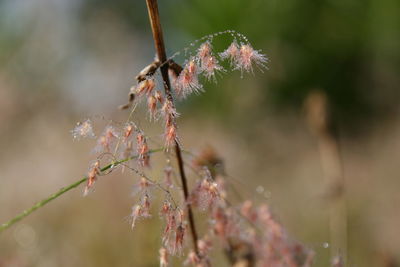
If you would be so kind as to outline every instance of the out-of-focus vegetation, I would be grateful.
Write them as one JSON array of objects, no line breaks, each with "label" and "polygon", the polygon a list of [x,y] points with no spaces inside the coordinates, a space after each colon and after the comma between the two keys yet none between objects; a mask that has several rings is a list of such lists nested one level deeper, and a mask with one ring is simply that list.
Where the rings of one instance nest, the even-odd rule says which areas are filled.
[{"label": "out-of-focus vegetation", "polygon": [[[319,155],[316,142],[307,130],[302,115],[304,99],[315,89],[325,92],[332,108],[334,119],[344,137],[341,141],[348,197],[349,243],[349,266],[384,266],[382,262],[395,259],[400,243],[397,226],[400,221],[396,204],[400,200],[396,191],[399,185],[396,164],[400,155],[398,117],[400,73],[400,2],[396,0],[283,0],[219,0],[171,0],[159,2],[167,48],[171,54],[198,38],[215,32],[231,29],[244,33],[256,49],[262,49],[270,58],[269,69],[263,73],[255,69],[255,75],[226,74],[216,84],[208,83],[204,94],[189,99],[178,107],[183,112],[181,131],[185,147],[198,149],[200,144],[214,144],[225,159],[229,173],[248,182],[250,192],[260,184],[272,194],[268,199],[291,232],[318,252],[316,266],[327,266],[329,252],[321,246],[328,238],[328,223],[325,204],[320,195],[323,185]],[[86,171],[90,147],[87,143],[73,145],[68,131],[76,121],[89,116],[98,115],[123,121],[127,116],[114,108],[126,101],[126,96],[137,72],[154,58],[154,54],[145,1],[67,0],[0,0],[0,177],[0,221],[4,221],[20,210],[78,177]],[[87,200],[76,193],[30,218],[20,227],[0,236],[0,266],[71,266],[70,260],[77,266],[156,266],[159,240],[151,229],[159,226],[153,222],[132,233],[123,218],[131,209],[127,181],[115,185],[106,180],[103,187]],[[222,51],[231,40],[221,39],[217,41],[216,49]],[[349,128],[358,132],[357,138],[349,135]],[[138,118],[142,125],[147,120]]]}]

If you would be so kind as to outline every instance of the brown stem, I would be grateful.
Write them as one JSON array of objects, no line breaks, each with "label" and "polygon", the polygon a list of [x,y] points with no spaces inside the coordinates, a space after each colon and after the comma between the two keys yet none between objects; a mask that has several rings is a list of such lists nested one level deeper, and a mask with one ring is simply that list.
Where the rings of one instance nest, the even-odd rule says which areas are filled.
[{"label": "brown stem", "polygon": [[339,142],[339,138],[335,129],[335,124],[329,106],[329,100],[324,92],[317,90],[310,93],[306,100],[305,105],[307,113],[307,117],[310,128],[317,138],[320,154],[322,169],[326,178],[327,189],[326,196],[329,203],[330,213],[329,217],[330,223],[330,243],[332,258],[337,255],[337,251],[340,250],[346,263],[347,251],[347,221],[346,184],[343,169],[342,157],[340,151]]},{"label": "brown stem", "polygon": [[145,80],[147,76],[153,75],[159,67],[160,66],[160,62],[158,61],[154,61],[154,62],[150,64],[140,71],[140,73],[134,78],[139,82],[143,81]]},{"label": "brown stem", "polygon": [[181,66],[171,59],[170,59],[168,63],[169,63],[169,69],[173,71],[176,76],[179,76],[183,69],[182,66]]},{"label": "brown stem", "polygon": [[[157,53],[158,59],[162,64],[160,68],[162,76],[164,82],[164,86],[166,97],[173,103],[173,99],[170,88],[170,83],[168,73],[169,64],[164,64],[167,59],[161,25],[159,16],[157,0],[146,0],[148,11],[150,21],[154,40]],[[193,214],[190,203],[188,201],[189,192],[188,191],[187,179],[185,173],[183,160],[181,150],[179,144],[175,139],[175,152],[176,152],[179,169],[183,190],[185,202],[187,206],[188,217],[189,221],[189,225],[191,232],[194,250],[197,255],[198,253],[198,249],[197,242],[198,238]]]}]

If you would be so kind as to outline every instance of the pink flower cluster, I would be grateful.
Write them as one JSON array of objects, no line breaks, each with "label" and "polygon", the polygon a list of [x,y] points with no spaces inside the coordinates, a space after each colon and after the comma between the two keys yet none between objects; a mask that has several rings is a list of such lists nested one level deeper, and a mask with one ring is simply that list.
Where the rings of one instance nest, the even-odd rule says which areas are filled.
[{"label": "pink flower cluster", "polygon": [[[136,199],[129,216],[132,229],[139,220],[152,217],[155,209],[152,194],[155,189],[162,191],[166,195],[158,212],[164,224],[161,236],[160,267],[169,267],[170,256],[181,256],[186,252],[185,263],[198,267],[206,267],[211,266],[210,252],[213,247],[220,247],[225,251],[232,266],[308,267],[312,264],[314,252],[290,238],[283,227],[274,217],[266,203],[256,207],[252,201],[247,200],[239,204],[232,204],[228,199],[229,180],[215,167],[222,164],[222,160],[213,151],[209,151],[194,161],[193,172],[201,178],[188,190],[185,189],[183,198],[181,185],[177,184],[174,178],[174,170],[170,162],[170,157],[176,156],[167,148],[176,145],[179,152],[179,144],[176,121],[179,116],[173,101],[174,94],[183,99],[193,93],[199,93],[203,91],[199,76],[203,75],[206,80],[216,81],[216,76],[226,71],[221,65],[223,60],[228,60],[232,69],[242,72],[253,72],[253,67],[266,68],[267,57],[251,46],[244,37],[238,34],[239,42],[235,38],[225,51],[218,53],[213,51],[212,38],[208,37],[194,52],[183,67],[178,66],[173,73],[175,78],[172,82],[172,88],[166,88],[165,94],[157,90],[156,71],[159,67],[169,63],[155,61],[151,66],[152,72],[143,71],[136,86],[130,89],[134,99],[145,99],[151,119],[163,118],[163,136],[167,161],[160,179],[151,179],[145,174],[150,166],[150,156],[152,152],[149,147],[150,139],[135,123],[130,122],[117,126],[107,125],[98,138],[96,150],[100,155],[94,163],[90,165],[85,192],[87,194],[104,170],[108,169],[112,170],[114,165],[122,164],[140,177],[133,190]],[[90,119],[76,126],[72,133],[75,139],[95,136]],[[193,224],[192,208],[202,211],[202,217],[206,218],[201,236],[197,237]],[[101,168],[100,161],[103,155],[111,156],[110,168]],[[186,249],[188,235],[192,234],[193,249]],[[128,162],[137,157],[136,166],[132,167]],[[182,167],[186,162],[180,161]],[[335,266],[341,266],[339,261]],[[179,201],[175,200],[179,196]]]},{"label": "pink flower cluster", "polygon": [[266,68],[266,64],[268,61],[267,57],[256,50],[254,50],[250,44],[242,44],[239,46],[237,42],[233,41],[229,47],[223,52],[219,55],[224,59],[230,60],[231,66],[235,69],[240,70],[243,74],[243,71],[249,72],[253,72],[253,66],[254,64],[261,68]]},{"label": "pink flower cluster", "polygon": [[87,177],[88,177],[87,181],[88,181],[86,186],[84,190],[84,195],[87,195],[92,187],[96,181],[98,176],[101,172],[100,167],[100,163],[97,159],[89,168],[89,169]]},{"label": "pink flower cluster", "polygon": [[164,201],[160,214],[164,218],[165,224],[165,228],[162,237],[162,241],[163,247],[167,249],[168,253],[172,255],[181,255],[183,252],[184,242],[186,235],[186,226],[187,222],[184,220],[184,216],[183,211],[177,208],[174,208],[172,204],[168,201]]},{"label": "pink flower cluster", "polygon": [[[87,175],[88,181],[84,193],[85,196],[91,189],[101,173],[100,161],[103,156],[107,155],[115,161],[119,154],[120,156],[125,159],[135,156],[139,167],[150,167],[150,150],[147,142],[147,138],[144,134],[134,123],[129,122],[119,129],[116,127],[109,125],[106,126],[102,134],[98,137],[96,146],[94,152],[98,154],[97,160],[92,164],[91,164]],[[72,132],[75,139],[95,136],[93,130],[90,120],[86,120],[85,122],[77,125]]]},{"label": "pink flower cluster", "polygon": [[92,125],[91,121],[89,119],[83,122],[78,122],[75,128],[71,131],[73,138],[78,140],[81,138],[88,138],[86,137],[94,138],[95,136]]},{"label": "pink flower cluster", "polygon": [[[190,58],[179,75],[179,76],[175,78],[173,83],[176,94],[182,98],[185,98],[193,93],[199,93],[203,91],[203,87],[199,82],[199,75],[203,73],[207,80],[211,80],[216,81],[216,74],[219,72],[225,72],[224,68],[219,63],[217,57],[213,54],[211,40],[202,43],[198,49],[196,56]],[[267,57],[260,52],[252,48],[251,44],[245,43],[239,45],[235,39],[224,52],[218,54],[222,60],[226,59],[230,60],[231,66],[234,70],[239,70],[243,73],[244,71],[249,72],[253,72],[253,64],[260,68],[266,68]]]},{"label": "pink flower cluster", "polygon": [[[264,69],[267,62],[267,57],[256,50],[246,41],[239,44],[235,39],[225,51],[221,53],[217,53],[213,52],[212,41],[211,37],[197,48],[195,55],[191,56],[182,67],[174,63],[175,68],[169,67],[169,71],[172,81],[172,88],[166,91],[173,91],[179,98],[185,98],[194,93],[197,94],[204,91],[203,86],[200,82],[199,77],[201,74],[208,80],[216,81],[216,75],[225,71],[218,61],[227,59],[230,60],[232,68],[236,70],[251,72],[253,71],[253,64]],[[168,92],[164,94],[157,90],[156,75],[156,70],[161,65],[168,64],[172,58],[166,62],[160,63],[157,61],[144,69],[138,77],[138,84],[131,88],[131,95],[136,96],[132,99],[139,99],[146,98],[148,111],[150,115],[150,119],[157,120],[161,115],[164,120],[164,135],[166,149],[178,141],[177,134],[176,118],[180,115],[176,111],[172,96]]]}]

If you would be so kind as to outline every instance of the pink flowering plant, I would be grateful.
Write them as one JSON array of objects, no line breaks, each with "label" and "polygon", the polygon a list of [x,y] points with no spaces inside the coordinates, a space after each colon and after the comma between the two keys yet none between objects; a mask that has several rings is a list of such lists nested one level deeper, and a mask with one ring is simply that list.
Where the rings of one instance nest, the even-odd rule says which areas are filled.
[{"label": "pink flowering plant", "polygon": [[[156,59],[142,70],[136,77],[137,82],[130,90],[128,103],[119,108],[130,111],[127,121],[119,125],[107,125],[101,133],[96,135],[91,119],[77,124],[72,133],[73,139],[91,138],[96,139],[95,153],[97,158],[90,164],[86,177],[52,195],[1,226],[0,232],[47,203],[81,184],[85,183],[83,195],[89,194],[103,175],[119,168],[133,172],[138,179],[134,187],[135,202],[132,206],[129,217],[131,228],[144,219],[161,219],[164,225],[160,232],[161,240],[159,252],[160,267],[169,266],[170,258],[174,256],[181,257],[182,263],[194,266],[211,266],[213,261],[210,255],[211,250],[219,248],[226,256],[231,266],[312,266],[314,252],[288,236],[281,224],[276,220],[267,204],[256,206],[249,200],[232,204],[227,193],[234,189],[221,167],[222,161],[214,150],[209,149],[198,155],[194,155],[182,150],[178,132],[178,119],[180,115],[176,108],[175,102],[204,91],[206,86],[199,81],[213,82],[230,70],[239,71],[241,75],[254,72],[255,67],[261,70],[265,69],[268,59],[261,51],[254,49],[245,36],[233,30],[229,30],[209,35],[197,40],[181,51],[174,54],[170,57],[166,56],[156,0],[146,0],[156,48]],[[164,130],[160,141],[146,135],[146,131],[130,119],[142,102],[148,110],[149,120],[162,123]],[[151,164],[152,153],[163,152],[165,156],[164,174],[162,180],[149,177],[146,173]],[[213,42],[215,38],[228,38],[231,42],[224,51],[214,51]],[[195,213],[200,213],[208,226],[201,233],[196,227]],[[154,207],[152,199],[155,194],[162,194],[161,207]],[[184,55],[186,59],[182,66],[173,60],[179,55]],[[191,169],[194,177],[189,177],[185,171],[187,167]],[[157,147],[150,147],[149,142],[164,144]],[[192,160],[185,160],[184,153],[190,154]],[[228,64],[221,63],[228,60]],[[227,65],[229,70],[222,66]]]}]

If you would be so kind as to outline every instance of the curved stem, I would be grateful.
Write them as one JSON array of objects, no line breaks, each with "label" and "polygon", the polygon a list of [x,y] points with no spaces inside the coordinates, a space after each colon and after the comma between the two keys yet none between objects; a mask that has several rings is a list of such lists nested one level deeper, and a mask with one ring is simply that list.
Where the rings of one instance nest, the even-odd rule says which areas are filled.
[{"label": "curved stem", "polygon": [[[38,209],[44,206],[53,200],[56,199],[65,193],[77,187],[88,179],[87,177],[83,177],[83,178],[73,183],[66,187],[61,188],[60,190],[43,200],[38,202],[30,208],[25,210],[13,218],[6,222],[0,225],[0,233],[29,215]],[[100,169],[102,173],[103,172],[125,162],[129,161],[138,157],[137,155],[111,163]],[[163,148],[151,150],[150,149],[149,153],[153,153],[163,151]]]},{"label": "curved stem", "polygon": [[36,210],[42,207],[51,201],[57,198],[63,194],[78,186],[87,180],[87,177],[85,177],[80,180],[66,187],[62,188],[57,192],[53,194],[49,197],[41,201],[36,203],[35,205],[30,208],[25,210],[7,222],[0,225],[0,232],[1,232],[8,228],[32,213]]}]

